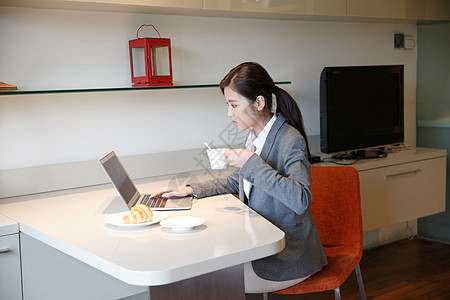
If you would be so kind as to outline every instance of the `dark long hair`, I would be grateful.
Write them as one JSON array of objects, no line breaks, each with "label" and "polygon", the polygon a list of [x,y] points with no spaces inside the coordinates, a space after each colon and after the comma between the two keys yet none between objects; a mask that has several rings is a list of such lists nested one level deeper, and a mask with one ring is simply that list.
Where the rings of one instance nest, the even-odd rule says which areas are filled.
[{"label": "dark long hair", "polygon": [[272,106],[272,94],[275,94],[277,102],[277,107],[276,114],[280,114],[285,117],[288,123],[299,131],[304,138],[306,143],[307,157],[309,161],[311,156],[310,154],[308,142],[303,123],[303,118],[300,110],[294,99],[283,89],[275,85],[273,80],[265,69],[257,63],[253,62],[245,62],[232,69],[222,80],[220,84],[220,88],[223,94],[225,87],[229,87],[243,96],[250,102],[254,102],[258,96],[263,96],[266,104],[265,108],[269,110]]}]

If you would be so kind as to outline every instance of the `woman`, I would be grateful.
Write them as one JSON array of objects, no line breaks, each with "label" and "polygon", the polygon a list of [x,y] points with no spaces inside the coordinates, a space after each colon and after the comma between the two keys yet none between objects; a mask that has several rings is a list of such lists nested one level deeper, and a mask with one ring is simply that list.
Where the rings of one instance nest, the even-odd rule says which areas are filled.
[{"label": "woman", "polygon": [[196,194],[198,198],[227,193],[239,193],[240,199],[260,214],[285,232],[286,248],[278,254],[248,263],[244,267],[246,293],[265,293],[289,287],[305,279],[322,268],[326,263],[326,257],[310,212],[311,196],[311,188],[309,150],[300,110],[292,97],[284,90],[276,86],[267,71],[257,63],[248,62],[239,65],[230,71],[221,82],[220,86],[228,105],[228,115],[240,131],[252,128],[245,144],[245,149],[227,150],[226,155],[228,164],[238,168],[233,174],[225,178],[218,178],[210,181],[161,190],[156,194],[165,194],[165,196],[181,196]]}]

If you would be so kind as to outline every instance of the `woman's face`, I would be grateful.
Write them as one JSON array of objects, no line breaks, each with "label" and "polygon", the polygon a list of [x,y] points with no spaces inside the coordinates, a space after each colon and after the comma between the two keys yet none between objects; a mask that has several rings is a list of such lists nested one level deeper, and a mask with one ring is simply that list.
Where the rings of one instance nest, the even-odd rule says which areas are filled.
[{"label": "woman's face", "polygon": [[224,94],[226,101],[228,105],[228,115],[232,120],[233,124],[237,126],[238,130],[242,131],[252,127],[257,124],[258,117],[258,113],[256,101],[252,103],[248,101],[245,97],[241,95],[229,87],[224,87]]}]

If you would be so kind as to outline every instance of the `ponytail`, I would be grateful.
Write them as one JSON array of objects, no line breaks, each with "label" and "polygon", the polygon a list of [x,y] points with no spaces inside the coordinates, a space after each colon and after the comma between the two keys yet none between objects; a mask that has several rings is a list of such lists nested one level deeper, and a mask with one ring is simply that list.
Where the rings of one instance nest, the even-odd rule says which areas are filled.
[{"label": "ponytail", "polygon": [[291,96],[291,95],[281,88],[275,85],[276,105],[277,109],[276,110],[277,114],[281,114],[285,118],[289,124],[298,130],[304,138],[306,143],[306,147],[307,157],[311,163],[311,156],[310,152],[309,145],[304,127],[302,114],[295,100]]}]

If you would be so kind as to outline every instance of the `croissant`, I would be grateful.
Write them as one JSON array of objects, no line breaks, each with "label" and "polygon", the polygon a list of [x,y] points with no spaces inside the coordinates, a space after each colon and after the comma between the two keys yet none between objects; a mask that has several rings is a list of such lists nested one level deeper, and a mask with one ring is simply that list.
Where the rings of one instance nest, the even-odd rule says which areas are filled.
[{"label": "croissant", "polygon": [[125,224],[133,224],[147,222],[151,221],[153,217],[153,213],[150,208],[146,205],[142,204],[138,204],[133,207],[132,208],[130,213],[124,216],[123,215],[122,222]]}]

